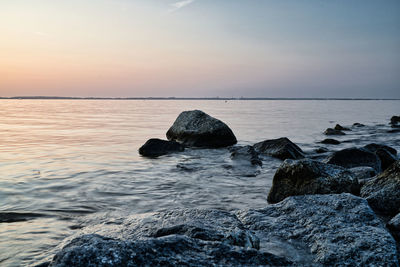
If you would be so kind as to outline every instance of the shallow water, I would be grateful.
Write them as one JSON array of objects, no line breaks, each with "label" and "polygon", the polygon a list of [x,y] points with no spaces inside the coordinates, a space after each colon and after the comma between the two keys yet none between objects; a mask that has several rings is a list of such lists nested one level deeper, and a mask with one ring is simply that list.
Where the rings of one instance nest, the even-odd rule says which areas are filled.
[{"label": "shallow water", "polygon": [[258,141],[286,136],[296,143],[307,153],[322,145],[315,143],[327,137],[321,133],[328,127],[332,127],[337,123],[348,126],[358,122],[368,125],[363,128],[358,128],[346,135],[333,138],[348,142],[338,146],[324,145],[332,151],[351,146],[359,146],[372,142],[386,143],[400,151],[399,133],[387,133],[389,117],[400,113],[400,101],[268,100],[264,101],[182,100],[0,100],[0,220],[13,216],[17,219],[12,222],[0,223],[0,265],[13,266],[34,264],[50,256],[51,249],[78,228],[92,222],[97,214],[108,212],[123,214],[136,214],[181,207],[214,208],[225,209],[259,208],[266,205],[266,197],[275,171],[281,161],[267,157],[263,157],[263,167],[258,169],[230,160],[228,149],[188,149],[182,153],[151,159],[140,157],[136,151],[149,138],[165,138],[165,133],[182,110],[200,109],[228,124],[236,135],[239,145],[252,144]]}]

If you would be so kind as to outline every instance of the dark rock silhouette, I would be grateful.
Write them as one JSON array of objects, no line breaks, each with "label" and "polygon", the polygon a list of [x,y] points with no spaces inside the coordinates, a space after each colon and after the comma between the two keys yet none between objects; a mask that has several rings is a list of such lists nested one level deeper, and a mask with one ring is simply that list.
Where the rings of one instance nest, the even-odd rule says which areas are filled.
[{"label": "dark rock silhouette", "polygon": [[359,167],[364,166],[368,166],[374,168],[377,172],[381,172],[381,161],[377,155],[363,148],[347,148],[333,153],[324,161],[329,164],[333,164],[347,168]]},{"label": "dark rock silhouette", "polygon": [[324,144],[328,144],[337,145],[341,143],[341,142],[335,139],[327,138],[328,139],[324,139],[323,141],[320,142]]},{"label": "dark rock silhouette", "polygon": [[345,135],[345,133],[339,130],[333,129],[331,128],[327,128],[324,132],[325,135]]},{"label": "dark rock silhouette", "polygon": [[334,130],[343,131],[351,131],[351,129],[346,127],[341,126],[340,124],[336,124],[334,128]]},{"label": "dark rock silhouette", "polygon": [[304,158],[304,152],[295,144],[285,137],[282,138],[267,140],[257,143],[253,145],[254,149],[259,153],[277,158],[282,160],[289,159],[297,159]]},{"label": "dark rock silhouette", "polygon": [[347,192],[355,194],[359,194],[359,185],[357,180],[353,177],[351,172],[341,167],[320,162],[308,159],[303,159],[301,160],[285,160],[283,164],[279,167],[274,176],[272,186],[268,195],[268,202],[272,203],[276,203],[284,199],[289,196],[297,195],[316,194],[333,194]]},{"label": "dark rock silhouette", "polygon": [[139,154],[149,157],[156,157],[167,154],[175,152],[179,152],[184,151],[184,147],[180,144],[174,141],[169,141],[153,138],[155,139],[149,139],[143,146],[139,148]]},{"label": "dark rock silhouette", "polygon": [[216,148],[229,146],[237,143],[236,138],[231,129],[226,124],[219,120],[210,116],[207,114],[199,110],[195,110],[191,111],[184,111],[178,116],[174,123],[166,133],[167,139],[179,142],[186,146],[197,147],[203,147]]}]

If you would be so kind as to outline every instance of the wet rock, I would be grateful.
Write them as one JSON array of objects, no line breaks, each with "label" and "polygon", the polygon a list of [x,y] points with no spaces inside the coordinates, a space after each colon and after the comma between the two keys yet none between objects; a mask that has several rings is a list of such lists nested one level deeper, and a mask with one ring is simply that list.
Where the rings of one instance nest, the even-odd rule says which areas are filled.
[{"label": "wet rock", "polygon": [[339,130],[336,130],[331,128],[327,128],[324,132],[325,135],[345,135],[345,133]]},{"label": "wet rock", "polygon": [[397,154],[397,150],[389,146],[381,144],[372,143],[365,146],[364,147],[364,148],[372,152],[375,152],[380,149],[384,149],[391,153],[392,154],[396,156]]},{"label": "wet rock", "polygon": [[328,144],[337,145],[341,143],[341,142],[335,139],[327,138],[329,139],[324,139],[324,140],[320,142],[324,144]]},{"label": "wet rock", "polygon": [[320,162],[308,159],[296,160],[285,160],[275,173],[272,185],[268,195],[268,202],[272,203],[276,203],[284,199],[289,196],[312,194],[327,194],[348,192],[355,194],[359,194],[359,185],[357,180],[352,175],[352,173],[341,167]]},{"label": "wet rock", "polygon": [[376,154],[379,158],[381,162],[381,170],[385,170],[392,164],[397,160],[397,150],[391,147],[384,145],[372,143],[365,146],[364,148]]},{"label": "wet rock", "polygon": [[[371,209],[364,199],[346,193],[338,195],[311,195],[290,197],[279,203],[257,210],[239,211],[237,215],[244,225],[255,232],[260,238],[260,248],[276,240],[285,240],[286,244],[296,244],[295,248],[302,247],[311,255],[311,263],[300,263],[301,266],[309,266],[313,263],[325,266],[398,266],[399,264],[396,254],[396,242]],[[289,251],[288,254],[293,255],[296,251]],[[287,249],[283,246],[282,250]]]},{"label": "wet rock", "polygon": [[371,167],[353,167],[355,168],[350,168],[349,170],[353,175],[353,177],[357,179],[359,181],[373,177],[377,174],[375,169]]},{"label": "wet rock", "polygon": [[47,216],[44,214],[35,213],[19,212],[0,212],[0,223],[5,223],[18,222],[31,220],[37,218]]},{"label": "wet rock", "polygon": [[400,241],[400,213],[398,214],[388,222],[387,226],[388,228],[391,232],[394,237],[397,241]]},{"label": "wet rock", "polygon": [[166,135],[168,139],[179,142],[187,146],[196,147],[205,147],[214,148],[230,146],[237,143],[236,138],[231,129],[226,124],[219,120],[210,116],[207,114],[199,110],[195,110],[191,111],[185,111],[180,114],[167,132]]},{"label": "wet rock", "polygon": [[282,160],[289,159],[297,159],[304,158],[304,152],[295,144],[285,137],[282,138],[267,140],[257,143],[253,145],[254,149],[259,153],[277,158]]},{"label": "wet rock", "polygon": [[336,124],[334,128],[334,130],[343,131],[351,131],[351,129],[349,128],[344,127],[338,124]]},{"label": "wet rock", "polygon": [[363,127],[366,125],[359,123],[355,123],[354,122],[353,127]]},{"label": "wet rock", "polygon": [[156,157],[167,154],[171,153],[184,151],[184,147],[180,144],[174,141],[169,141],[153,138],[154,139],[149,139],[143,146],[139,148],[139,152],[142,156],[151,157]]},{"label": "wet rock", "polygon": [[231,155],[231,159],[236,160],[242,160],[247,161],[251,163],[251,165],[255,165],[262,166],[262,162],[259,157],[259,155],[254,149],[252,146],[245,146],[243,147],[234,147],[230,149]]},{"label": "wet rock", "polygon": [[347,168],[359,167],[364,166],[368,166],[374,168],[379,173],[381,169],[381,161],[377,155],[363,148],[347,148],[333,153],[324,161],[329,164],[333,164]]},{"label": "wet rock", "polygon": [[316,149],[315,152],[319,154],[326,153],[329,151],[327,148],[323,147],[320,147]]},{"label": "wet rock", "polygon": [[112,226],[104,225],[99,225],[100,230],[83,231],[84,235],[79,235],[63,247],[54,257],[49,266],[183,266],[207,266],[222,265],[243,266],[266,265],[274,266],[291,264],[291,262],[282,257],[276,256],[270,253],[259,251],[259,239],[252,232],[247,230],[234,214],[225,211],[211,210],[185,209],[157,213],[138,219],[127,218],[121,225]]},{"label": "wet rock", "polygon": [[399,124],[400,122],[400,116],[392,116],[390,120],[390,124],[393,126],[395,126]]},{"label": "wet rock", "polygon": [[362,186],[361,191],[361,196],[367,199],[371,207],[378,212],[387,215],[391,215],[393,216],[400,212],[400,161],[398,161],[393,164],[386,170],[374,179],[368,181]]},{"label": "wet rock", "polygon": [[392,130],[387,130],[387,133],[400,133],[400,129],[390,129]]}]

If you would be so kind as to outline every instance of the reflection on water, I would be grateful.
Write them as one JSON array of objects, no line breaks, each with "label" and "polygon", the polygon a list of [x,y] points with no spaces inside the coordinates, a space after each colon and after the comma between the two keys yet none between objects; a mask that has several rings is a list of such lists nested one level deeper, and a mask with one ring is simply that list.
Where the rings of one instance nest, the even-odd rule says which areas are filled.
[{"label": "reflection on water", "polygon": [[0,265],[25,265],[39,261],[48,256],[48,251],[66,236],[70,235],[87,214],[114,212],[122,214],[142,213],[179,207],[196,207],[230,209],[263,207],[266,203],[266,197],[274,172],[281,161],[267,157],[263,158],[263,168],[259,170],[233,162],[227,149],[188,149],[184,153],[149,159],[140,157],[136,151],[149,137],[164,138],[167,130],[182,110],[200,109],[226,122],[232,128],[241,145],[286,136],[298,144],[306,151],[311,151],[320,145],[315,142],[323,139],[322,131],[338,122],[344,126],[359,122],[370,125],[337,139],[353,141],[330,149],[339,149],[347,146],[367,144],[370,140],[386,143],[400,149],[398,134],[386,134],[387,126],[380,126],[378,132],[375,124],[386,124],[391,116],[400,113],[398,101],[233,101],[113,100],[0,100],[0,216],[10,213],[30,213],[39,215],[24,221],[0,224]]}]

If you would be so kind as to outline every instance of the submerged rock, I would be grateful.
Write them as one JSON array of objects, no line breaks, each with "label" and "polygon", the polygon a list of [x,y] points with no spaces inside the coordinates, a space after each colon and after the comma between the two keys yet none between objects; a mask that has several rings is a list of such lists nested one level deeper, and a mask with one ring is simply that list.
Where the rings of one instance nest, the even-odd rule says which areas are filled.
[{"label": "submerged rock", "polygon": [[377,155],[363,148],[348,148],[338,151],[336,151],[325,160],[326,163],[341,166],[346,168],[350,168],[364,166],[368,166],[374,168],[379,173],[381,169],[381,161]]},{"label": "submerged rock", "polygon": [[256,151],[262,154],[274,157],[282,160],[289,159],[297,159],[304,158],[304,152],[295,144],[285,137],[282,138],[267,140],[254,144],[253,146]]},{"label": "submerged rock", "polygon": [[[281,202],[262,209],[243,211],[238,212],[238,217],[243,223],[247,227],[260,237],[260,248],[274,240],[285,240],[287,244],[293,244],[297,247],[303,247],[311,254],[313,262],[327,266],[398,266],[399,264],[396,254],[396,242],[371,209],[364,199],[346,193],[338,195],[311,195],[290,197]],[[299,264],[303,266],[310,266],[312,262]]]},{"label": "submerged rock", "polygon": [[339,130],[336,130],[331,128],[327,128],[324,132],[325,135],[345,135],[345,133]]},{"label": "submerged rock", "polygon": [[365,146],[364,147],[364,148],[372,152],[375,152],[380,149],[384,149],[391,153],[392,154],[396,156],[397,154],[397,150],[389,146],[381,144],[372,143]]},{"label": "submerged rock", "polygon": [[400,213],[398,214],[388,222],[387,226],[396,240],[400,241]]},{"label": "submerged rock", "polygon": [[174,141],[169,141],[158,139],[152,138],[154,139],[149,139],[143,146],[139,148],[139,154],[149,157],[156,157],[167,154],[175,152],[179,152],[184,151],[184,147],[180,144]]},{"label": "submerged rock", "polygon": [[272,203],[276,203],[284,199],[289,196],[312,194],[327,194],[348,192],[355,194],[359,194],[359,185],[357,180],[352,175],[352,173],[341,167],[320,162],[308,159],[296,160],[285,160],[275,173],[272,185],[268,195],[268,202]]},{"label": "submerged rock", "polygon": [[327,148],[323,147],[320,147],[316,149],[315,152],[319,154],[326,153],[329,151]]},{"label": "submerged rock", "polygon": [[245,146],[243,147],[234,147],[230,149],[231,155],[231,159],[236,160],[243,160],[247,161],[251,163],[251,165],[255,165],[262,166],[262,162],[259,157],[259,155],[254,149],[252,146]]},{"label": "submerged rock", "polygon": [[381,213],[394,216],[400,211],[400,160],[393,164],[386,170],[374,179],[366,182],[361,189],[361,196],[367,199],[371,207],[375,210]]},{"label": "submerged rock", "polygon": [[366,125],[359,123],[355,123],[354,122],[353,127],[363,127]]},{"label": "submerged rock", "polygon": [[343,131],[351,131],[351,129],[349,128],[344,127],[338,124],[336,124],[334,128],[334,130]]},{"label": "submerged rock", "polygon": [[207,114],[199,110],[195,110],[191,111],[185,111],[181,113],[167,132],[166,135],[168,139],[179,142],[187,146],[198,147],[206,147],[215,148],[229,146],[237,143],[236,138],[231,129],[226,124],[219,120],[210,116]]},{"label": "submerged rock", "polygon": [[337,145],[341,143],[341,142],[335,139],[327,138],[328,139],[324,139],[323,141],[320,142],[324,144],[328,144]]},{"label": "submerged rock", "polygon": [[111,230],[103,231],[107,226],[101,225],[100,233],[82,234],[66,244],[54,257],[49,266],[183,266],[212,266],[216,265],[249,266],[259,265],[268,266],[275,266],[290,265],[291,262],[282,257],[276,256],[267,252],[259,251],[259,239],[252,232],[247,230],[234,214],[228,212],[215,210],[184,209],[165,212],[160,212],[138,220],[132,220],[128,219],[121,225],[110,227]]}]

